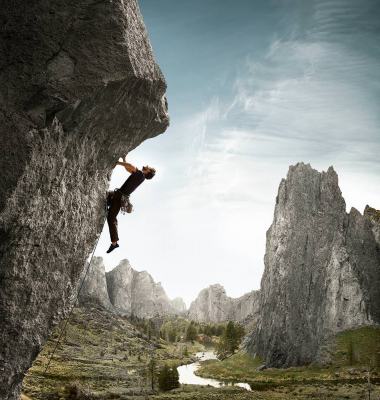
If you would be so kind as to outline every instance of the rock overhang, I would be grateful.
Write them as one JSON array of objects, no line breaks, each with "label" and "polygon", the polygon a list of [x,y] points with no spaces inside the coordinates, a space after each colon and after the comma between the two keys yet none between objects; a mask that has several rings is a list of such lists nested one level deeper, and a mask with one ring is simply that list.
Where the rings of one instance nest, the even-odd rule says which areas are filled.
[{"label": "rock overhang", "polygon": [[0,398],[17,400],[23,375],[40,349],[53,325],[61,319],[70,306],[87,257],[92,248],[104,222],[104,195],[108,185],[107,177],[119,156],[124,155],[143,141],[165,131],[169,123],[165,96],[166,86],[165,80],[154,58],[137,2],[133,0],[96,1],[82,0],[37,0],[31,3],[19,0],[5,2],[0,12],[0,84],[0,167],[2,171],[0,182],[0,311],[2,317],[2,342],[0,348]]}]

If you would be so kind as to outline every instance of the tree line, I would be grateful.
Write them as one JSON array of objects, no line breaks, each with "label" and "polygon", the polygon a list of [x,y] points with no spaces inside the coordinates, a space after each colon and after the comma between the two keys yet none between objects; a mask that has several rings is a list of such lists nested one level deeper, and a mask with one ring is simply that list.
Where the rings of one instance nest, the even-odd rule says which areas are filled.
[{"label": "tree line", "polygon": [[[209,344],[214,347],[217,357],[222,360],[234,354],[239,347],[245,332],[244,327],[236,322],[230,321],[226,323],[203,323],[192,321],[177,317],[178,318],[154,319],[131,318],[131,322],[150,339],[160,340],[161,339],[171,343],[182,342],[191,342],[198,341],[204,344]],[[159,385],[160,390],[165,391],[179,387],[179,381],[178,372],[176,367],[164,364],[159,366],[152,357],[147,366],[147,374],[153,390],[154,382]],[[184,355],[188,356],[186,346]]]}]

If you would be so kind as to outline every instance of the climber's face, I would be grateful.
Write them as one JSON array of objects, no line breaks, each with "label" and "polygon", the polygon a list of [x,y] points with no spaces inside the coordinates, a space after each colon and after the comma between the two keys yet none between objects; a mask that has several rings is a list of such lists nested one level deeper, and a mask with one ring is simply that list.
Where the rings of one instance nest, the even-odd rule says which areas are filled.
[{"label": "climber's face", "polygon": [[154,177],[156,170],[154,168],[147,166],[143,166],[142,171],[145,176],[146,179],[152,179]]}]

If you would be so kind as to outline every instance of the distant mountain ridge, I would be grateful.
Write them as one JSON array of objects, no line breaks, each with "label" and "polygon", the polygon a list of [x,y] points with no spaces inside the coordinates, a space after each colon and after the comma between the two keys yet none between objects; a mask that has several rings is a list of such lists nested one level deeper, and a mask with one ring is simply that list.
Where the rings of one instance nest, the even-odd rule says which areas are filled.
[{"label": "distant mountain ridge", "polygon": [[188,314],[189,319],[200,322],[212,322],[217,323],[231,320],[234,321],[241,322],[247,319],[255,320],[258,313],[258,307],[259,291],[252,291],[238,298],[232,298],[227,295],[224,287],[219,284],[214,284],[202,290],[194,301],[191,303]]},{"label": "distant mountain ridge", "polygon": [[96,304],[110,311],[143,318],[150,318],[159,316],[182,315],[199,322],[222,322],[230,320],[241,322],[247,320],[251,321],[256,319],[259,291],[250,292],[238,298],[228,297],[223,286],[219,284],[212,285],[202,290],[193,302],[188,310],[182,298],[169,299],[160,282],[156,283],[147,271],[137,271],[132,268],[128,260],[122,260],[113,270],[106,272],[102,257],[93,257],[91,266],[79,295],[79,302],[82,307],[91,304]]},{"label": "distant mountain ridge", "polygon": [[172,300],[169,299],[160,283],[156,283],[148,272],[144,271],[139,272],[133,269],[127,259],[123,260],[112,270],[106,273],[102,257],[93,257],[90,269],[86,278],[79,296],[79,302],[83,307],[87,304],[96,304],[111,311],[142,318],[149,318],[168,315],[177,315],[183,313],[184,301],[179,298]]}]

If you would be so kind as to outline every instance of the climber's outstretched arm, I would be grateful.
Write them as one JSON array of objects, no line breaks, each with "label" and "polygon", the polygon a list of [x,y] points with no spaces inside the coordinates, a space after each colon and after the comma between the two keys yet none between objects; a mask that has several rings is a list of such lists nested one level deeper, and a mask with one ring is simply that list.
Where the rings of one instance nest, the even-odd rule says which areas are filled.
[{"label": "climber's outstretched arm", "polygon": [[119,161],[115,164],[118,165],[124,166],[124,167],[129,173],[133,173],[137,171],[137,168],[131,164],[127,162],[119,162]]}]

